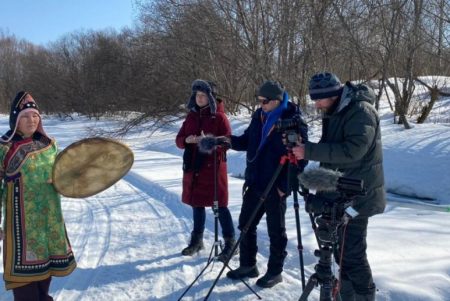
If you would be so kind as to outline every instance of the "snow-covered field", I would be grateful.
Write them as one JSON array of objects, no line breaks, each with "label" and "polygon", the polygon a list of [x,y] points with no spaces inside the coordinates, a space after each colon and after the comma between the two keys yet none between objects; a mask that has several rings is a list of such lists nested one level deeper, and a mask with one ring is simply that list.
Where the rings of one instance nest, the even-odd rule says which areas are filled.
[{"label": "snow-covered field", "polygon": [[[205,265],[214,239],[212,214],[208,214],[205,238],[206,249],[194,257],[181,257],[180,252],[187,244],[192,226],[191,209],[181,203],[181,151],[174,146],[174,139],[180,123],[157,132],[149,139],[145,133],[131,133],[124,140],[135,152],[135,163],[128,175],[112,187],[95,196],[84,199],[63,198],[63,207],[69,235],[78,263],[78,268],[69,277],[52,279],[51,293],[57,301],[106,300],[177,300]],[[450,206],[450,124],[431,124],[417,125],[409,132],[397,125],[393,125],[389,113],[383,114],[384,165],[390,201],[385,213],[369,219],[368,253],[378,291],[377,300],[435,300],[450,300],[450,212],[445,212]],[[286,217],[289,241],[283,282],[271,289],[261,289],[255,286],[255,278],[247,282],[265,300],[297,300],[302,293],[294,211],[289,198]],[[61,148],[89,135],[89,128],[111,127],[113,123],[106,121],[94,122],[81,117],[64,121],[51,117],[43,119],[47,133],[56,137]],[[222,275],[209,300],[258,300],[241,282],[231,281]],[[302,228],[306,279],[313,273],[317,259],[313,254],[316,244],[309,220],[301,205],[300,217]],[[222,267],[220,261],[210,266],[182,300],[202,300]],[[240,210],[242,179],[229,177],[230,208],[235,224]],[[269,241],[264,220],[259,227],[259,242],[258,267],[263,274],[266,269]],[[242,174],[245,161],[243,153],[229,152],[229,172],[235,175]],[[245,117],[231,117],[232,127],[236,134],[241,133],[248,121]],[[0,300],[13,300],[12,293],[1,287]],[[7,130],[7,117],[3,115],[0,119],[0,133]],[[236,256],[229,264],[234,269],[239,264]],[[318,290],[313,290],[310,300],[318,300]],[[313,128],[313,139],[317,139],[318,128]]]}]

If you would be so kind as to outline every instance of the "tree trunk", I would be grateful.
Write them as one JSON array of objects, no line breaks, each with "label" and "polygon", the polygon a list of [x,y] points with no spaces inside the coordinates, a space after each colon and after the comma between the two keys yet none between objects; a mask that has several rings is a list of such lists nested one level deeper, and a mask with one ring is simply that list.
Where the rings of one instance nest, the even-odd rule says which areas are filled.
[{"label": "tree trunk", "polygon": [[418,117],[417,122],[419,124],[423,124],[429,115],[433,107],[439,96],[439,91],[435,85],[430,92],[430,96],[431,98],[429,103],[422,108],[422,111],[420,116]]},{"label": "tree trunk", "polygon": [[410,129],[412,128],[409,123],[405,114],[403,113],[401,114],[399,114],[399,124],[404,124],[402,125],[406,128],[404,129]]}]

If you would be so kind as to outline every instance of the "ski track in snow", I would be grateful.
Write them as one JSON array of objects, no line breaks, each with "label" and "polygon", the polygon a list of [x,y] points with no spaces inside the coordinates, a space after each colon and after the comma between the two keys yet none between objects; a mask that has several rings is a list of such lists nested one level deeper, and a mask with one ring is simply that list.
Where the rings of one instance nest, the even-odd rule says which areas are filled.
[{"label": "ski track in snow", "polygon": [[[111,215],[109,207],[107,206],[97,199],[91,199],[87,198],[76,201],[81,202],[86,202],[87,212],[82,214],[82,215],[87,214],[89,218],[86,225],[86,221],[78,223],[87,227],[83,231],[83,236],[77,236],[76,246],[81,241],[81,249],[79,255],[75,254],[76,256],[77,262],[82,262],[89,261],[91,268],[96,268],[102,265],[102,263],[109,251],[111,236]],[[80,279],[81,278],[76,279],[69,277],[64,277],[62,287],[69,287],[74,285],[75,280],[82,291],[88,289],[91,283],[95,282],[97,274],[93,272]],[[70,300],[79,300],[79,295],[71,293]],[[62,295],[61,300],[69,300],[69,297],[63,297]],[[57,300],[60,292],[54,295]],[[89,243],[90,240],[94,240],[95,244]]]},{"label": "ski track in snow", "polygon": [[[191,208],[182,204],[180,200],[181,184],[181,158],[167,153],[146,150],[144,154],[136,152],[136,159],[139,163],[119,182],[107,190],[90,198],[80,199],[63,198],[63,207],[68,232],[79,267],[70,276],[61,278],[54,277],[50,291],[56,301],[74,301],[177,300],[206,264],[213,240],[213,217],[208,210],[205,237],[205,250],[192,257],[180,256],[181,249],[187,245],[192,225]],[[446,243],[442,240],[441,253],[430,254],[427,246],[417,246],[417,239],[407,239],[403,250],[399,250],[387,259],[384,248],[396,248],[395,240],[387,240],[384,246],[369,246],[369,258],[376,273],[386,275],[378,283],[381,291],[376,300],[422,300],[427,294],[425,287],[422,296],[405,294],[416,281],[429,262],[445,265],[445,253]],[[289,198],[286,219],[289,241],[283,282],[270,290],[264,290],[255,286],[256,278],[247,281],[265,300],[292,300],[293,295],[301,296],[301,287],[294,214],[291,197]],[[384,215],[376,216],[370,224],[372,228],[369,234],[369,243],[372,236],[384,237],[387,228],[398,237],[411,229],[404,229],[396,212],[405,210],[404,221],[416,219],[425,228],[426,224],[432,222],[433,213],[424,211],[418,213],[408,208],[401,208],[389,205]],[[234,282],[225,277],[225,270],[209,300],[257,300],[255,296],[239,281]],[[309,220],[302,210],[304,202],[300,201],[301,218],[306,280],[313,272],[317,259],[313,254],[316,245]],[[222,267],[222,263],[213,263],[187,293],[182,300],[202,300]],[[266,231],[265,218],[258,227],[259,247],[258,264],[261,274],[265,272],[269,249],[269,241]],[[419,252],[423,260],[421,270],[412,266],[407,278],[401,270],[393,272],[388,267],[410,256],[409,261],[415,262],[408,251]],[[230,200],[230,208],[236,225],[241,203],[238,193],[234,191]],[[441,282],[443,287],[448,284],[445,279],[429,275],[428,287],[433,286],[432,282]],[[230,190],[239,190],[243,180],[230,179]],[[11,293],[0,289],[0,300],[13,301]],[[310,295],[311,300],[318,299],[318,292],[316,288]],[[238,266],[237,255],[229,264],[233,268]],[[449,223],[443,221],[439,228],[446,229]],[[168,169],[177,171],[172,174],[160,172]],[[429,300],[439,300],[439,295],[431,296]],[[397,284],[394,289],[388,279]]]},{"label": "ski track in snow", "polygon": [[[87,206],[81,206],[80,216],[83,220],[67,221],[70,236],[71,231],[79,234],[73,244],[77,256],[78,268],[71,276],[58,279],[56,277],[51,291],[61,289],[54,294],[57,300],[151,300],[160,299],[166,295],[168,290],[172,292],[171,281],[167,281],[168,288],[164,283],[165,261],[172,264],[166,265],[175,267],[179,265],[178,246],[185,240],[179,237],[180,243],[172,244],[177,247],[172,249],[172,254],[154,259],[154,255],[162,254],[160,249],[167,249],[167,245],[162,245],[163,238],[178,237],[178,233],[183,235],[188,232],[187,225],[159,201],[153,198],[147,193],[133,186],[130,182],[135,182],[134,177],[127,176],[134,181],[121,181],[111,189],[95,197],[81,200],[71,200],[70,202],[86,202]],[[143,286],[142,291],[132,289],[128,291],[127,286]],[[74,222],[78,225],[84,225],[73,231],[70,227]],[[154,192],[161,197],[161,190],[146,189]],[[150,188],[158,184],[146,182]],[[103,290],[104,285],[111,286],[110,290]],[[165,300],[173,300],[172,296]]]},{"label": "ski track in snow", "polygon": [[[177,292],[185,287],[185,281],[180,281],[180,287],[172,288],[171,281],[164,280],[169,267],[177,267],[183,259],[179,255],[181,246],[187,243],[186,238],[190,225],[182,215],[191,211],[185,206],[180,204],[179,196],[166,190],[156,183],[148,180],[131,171],[125,178],[109,189],[93,197],[82,199],[73,199],[63,198],[63,208],[69,235],[78,265],[72,275],[62,278],[54,277],[51,288],[51,293],[57,301],[84,300],[174,300]],[[1,291],[0,300],[12,300],[12,293]],[[131,290],[134,294],[129,293],[129,286],[141,286],[142,290]],[[103,291],[103,285],[111,286],[110,290]],[[162,253],[167,255],[157,258],[153,256]],[[183,271],[175,272],[183,277]]]},{"label": "ski track in snow", "polygon": [[[206,249],[198,255],[190,258],[180,256],[180,249],[186,245],[191,227],[191,209],[180,202],[179,194],[164,187],[162,183],[168,183],[171,179],[158,179],[157,165],[167,165],[167,154],[160,153],[166,160],[156,160],[152,154],[152,172],[147,171],[145,176],[133,170],[122,180],[107,190],[93,197],[82,199],[74,199],[62,198],[68,231],[79,267],[69,277],[53,278],[51,293],[56,301],[101,300],[177,300],[205,265],[210,250],[213,235],[211,225],[212,218],[208,214],[207,232],[205,236]],[[292,290],[297,290],[301,295],[299,275],[298,253],[292,252],[287,256],[283,283],[271,290],[262,290],[255,287],[253,278],[247,282],[266,300],[278,299],[283,300],[283,291],[290,292],[284,296],[288,299]],[[256,300],[255,296],[240,282],[231,282],[223,274],[210,298],[212,300]],[[216,263],[208,268],[203,275],[187,293],[183,300],[196,300],[203,299],[222,267],[221,263]],[[259,233],[262,240],[258,256],[261,272],[265,272],[265,264],[268,254],[268,239],[263,218]],[[306,215],[302,215],[303,245],[315,245]],[[314,250],[305,249],[305,273],[307,277],[312,274],[316,258],[310,253]],[[296,236],[290,235],[288,250],[296,249],[297,243]],[[288,202],[287,224],[295,224],[292,212]],[[0,296],[1,300],[12,300],[12,295],[4,292]],[[318,294],[315,289],[311,294],[312,299],[317,298]],[[231,267],[237,266],[236,258],[229,263]],[[174,164],[181,164],[181,158],[175,158]],[[395,209],[391,207],[387,212]]]}]

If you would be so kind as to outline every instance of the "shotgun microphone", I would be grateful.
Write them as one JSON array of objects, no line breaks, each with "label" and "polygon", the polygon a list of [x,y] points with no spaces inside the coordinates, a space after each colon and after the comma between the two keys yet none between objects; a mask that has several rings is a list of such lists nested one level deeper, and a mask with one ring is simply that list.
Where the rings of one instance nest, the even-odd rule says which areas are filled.
[{"label": "shotgun microphone", "polygon": [[308,189],[312,190],[328,192],[332,192],[336,191],[337,186],[339,178],[344,175],[340,172],[320,167],[318,168],[314,168],[308,169],[299,175],[299,181],[302,186]]},{"label": "shotgun microphone", "polygon": [[304,187],[308,189],[324,192],[339,192],[347,195],[354,196],[362,196],[366,194],[364,186],[364,181],[358,179],[343,177],[343,173],[341,172],[320,167],[318,168],[313,168],[306,170],[299,175],[299,183]]}]

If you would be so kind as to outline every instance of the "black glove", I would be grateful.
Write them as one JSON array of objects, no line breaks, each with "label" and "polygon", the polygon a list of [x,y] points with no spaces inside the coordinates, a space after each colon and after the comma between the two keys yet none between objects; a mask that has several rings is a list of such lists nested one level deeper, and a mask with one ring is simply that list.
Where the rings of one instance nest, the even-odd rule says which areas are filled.
[{"label": "black glove", "polygon": [[216,137],[211,135],[206,135],[201,138],[198,143],[199,151],[203,153],[211,154],[213,150],[215,150],[217,146],[221,146],[226,148],[230,148],[231,147],[230,138],[225,136],[220,136]]}]

